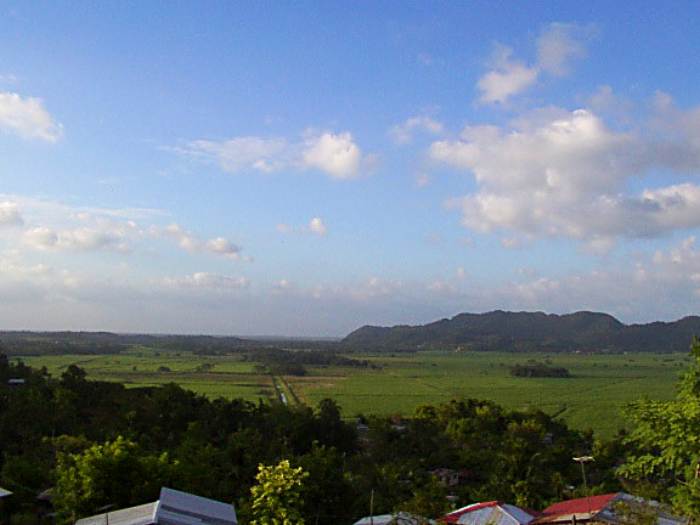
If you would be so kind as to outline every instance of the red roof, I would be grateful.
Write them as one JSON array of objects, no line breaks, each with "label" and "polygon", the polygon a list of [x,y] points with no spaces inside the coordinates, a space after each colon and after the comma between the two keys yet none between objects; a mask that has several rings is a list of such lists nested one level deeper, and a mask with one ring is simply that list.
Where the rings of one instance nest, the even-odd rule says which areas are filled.
[{"label": "red roof", "polygon": [[472,512],[483,508],[492,507],[502,504],[500,501],[490,501],[486,502],[474,503],[456,510],[444,516],[441,520],[447,523],[458,523],[460,517],[464,514]]},{"label": "red roof", "polygon": [[551,505],[541,512],[546,516],[586,513],[590,512],[594,514],[607,506],[613,499],[617,497],[619,493],[610,493],[612,494],[599,495],[563,501]]}]

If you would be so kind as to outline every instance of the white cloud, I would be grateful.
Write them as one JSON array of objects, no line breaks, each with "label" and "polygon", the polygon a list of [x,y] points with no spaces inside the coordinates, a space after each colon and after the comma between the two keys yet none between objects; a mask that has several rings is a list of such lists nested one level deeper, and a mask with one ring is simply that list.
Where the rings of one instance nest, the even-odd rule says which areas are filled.
[{"label": "white cloud", "polygon": [[190,252],[207,252],[233,259],[238,259],[240,256],[241,248],[224,237],[218,237],[206,240],[185,229],[175,222],[163,228],[157,227],[151,227],[150,234],[156,237],[165,237],[174,240],[180,248]]},{"label": "white cloud", "polygon": [[166,213],[161,210],[102,208],[67,205],[61,202],[0,194],[0,226],[17,226],[13,228],[0,228],[0,241],[5,241],[34,250],[64,252],[86,252],[102,251],[127,253],[139,248],[146,251],[145,241],[155,238],[172,239],[180,248],[193,253],[209,253],[237,260],[241,255],[241,248],[226,238],[219,236],[208,239],[199,237],[176,223],[165,226],[154,224],[143,226],[138,222],[152,221]]},{"label": "white cloud", "polygon": [[582,42],[583,33],[591,32],[586,28],[581,28],[572,24],[553,23],[539,37],[537,41],[538,68],[554,75],[560,76],[568,73],[571,60],[585,57],[585,48]]},{"label": "white cloud", "polygon": [[314,217],[309,220],[308,225],[295,226],[285,223],[277,224],[276,229],[280,234],[312,234],[320,236],[325,236],[328,231],[323,219],[319,217]]},{"label": "white cloud", "polygon": [[25,244],[35,249],[44,250],[70,250],[79,251],[112,250],[124,252],[129,251],[128,236],[122,227],[104,228],[78,228],[58,231],[45,226],[38,226],[26,230],[23,235],[23,240]]},{"label": "white cloud", "polygon": [[319,133],[307,132],[303,141],[291,142],[283,138],[268,138],[251,136],[237,137],[224,141],[195,140],[182,147],[172,148],[176,152],[202,161],[218,163],[222,169],[230,173],[237,173],[255,171],[268,173],[289,170],[304,170],[315,169],[334,179],[349,179],[358,176],[363,165],[371,160],[371,156],[363,156],[362,152],[349,132],[336,133],[328,132]]},{"label": "white cloud", "polygon": [[302,162],[306,167],[318,169],[335,179],[349,179],[358,176],[362,159],[362,152],[355,143],[351,134],[347,132],[338,134],[326,132],[306,140],[305,148],[302,154]]},{"label": "white cloud", "polygon": [[[651,168],[700,169],[700,142],[695,137],[694,110],[680,115],[673,127],[674,132],[650,138],[608,128],[600,118],[588,110],[577,110],[559,118],[560,112],[551,111],[551,120],[529,124],[519,121],[520,129],[479,126],[465,128],[459,140],[433,142],[429,152],[433,159],[471,172],[477,184],[477,191],[451,204],[462,209],[464,226],[482,232],[502,230],[533,236],[567,237],[587,241],[594,250],[610,245],[613,238],[655,236],[676,230],[700,226],[700,187],[692,182],[648,189],[636,194],[625,193],[627,181],[641,177]],[[696,126],[700,129],[700,111]]]},{"label": "white cloud", "polygon": [[538,68],[526,66],[524,63],[511,59],[512,49],[505,47],[499,47],[494,60],[493,69],[484,74],[477,82],[477,87],[481,94],[479,100],[483,103],[504,103],[512,96],[524,90],[534,84],[537,80],[539,73]]},{"label": "white cloud", "polygon": [[268,173],[282,169],[289,165],[291,154],[286,140],[281,138],[265,138],[249,136],[235,138],[221,142],[202,140],[193,141],[186,146],[184,152],[199,158],[216,160],[225,171],[236,173],[247,170],[259,171]]},{"label": "white cloud", "polygon": [[327,234],[327,228],[322,219],[318,217],[315,217],[310,220],[308,228],[309,228],[309,231],[317,235],[324,236]]},{"label": "white cloud", "polygon": [[0,227],[5,226],[20,226],[24,224],[24,220],[19,210],[17,203],[9,201],[0,202]]},{"label": "white cloud", "polygon": [[22,97],[18,94],[9,92],[0,92],[0,130],[17,135],[26,139],[38,139],[53,143],[60,139],[62,135],[62,126],[54,120],[44,107],[43,103],[40,99],[31,97]]},{"label": "white cloud", "polygon": [[44,250],[56,247],[58,240],[58,236],[55,231],[47,227],[36,227],[26,230],[23,237],[26,244],[27,244],[34,248]]},{"label": "white cloud", "polygon": [[537,40],[537,61],[531,65],[513,58],[513,49],[502,45],[497,45],[491,61],[491,69],[484,74],[477,82],[477,88],[480,93],[479,102],[484,103],[505,103],[511,97],[524,91],[534,85],[543,73],[558,76],[568,73],[572,60],[585,56],[585,49],[584,42],[590,32],[590,28],[584,28],[571,24],[552,23],[540,35]]},{"label": "white cloud", "polygon": [[238,290],[250,287],[250,281],[244,277],[235,277],[205,272],[195,272],[193,274],[178,278],[166,278],[164,281],[167,286],[178,288],[206,289],[223,291],[230,290]]},{"label": "white cloud", "polygon": [[415,116],[407,119],[403,122],[392,127],[389,131],[389,135],[396,144],[408,144],[413,140],[413,136],[418,130],[433,135],[440,135],[444,130],[442,123],[428,116]]}]

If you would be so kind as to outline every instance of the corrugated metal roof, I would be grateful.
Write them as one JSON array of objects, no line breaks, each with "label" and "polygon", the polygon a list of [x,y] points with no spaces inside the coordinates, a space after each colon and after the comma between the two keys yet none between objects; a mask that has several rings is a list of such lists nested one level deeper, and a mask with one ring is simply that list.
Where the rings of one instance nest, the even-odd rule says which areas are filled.
[{"label": "corrugated metal roof", "polygon": [[543,516],[535,520],[532,524],[570,524],[574,518],[579,522],[584,522],[592,519],[596,521],[600,520],[609,523],[618,523],[617,509],[615,507],[615,502],[622,501],[629,503],[655,507],[659,512],[658,525],[682,525],[688,523],[687,519],[670,515],[661,508],[658,502],[641,498],[622,492],[574,499],[561,502],[552,505],[543,511]]},{"label": "corrugated metal roof", "polygon": [[556,503],[548,507],[542,512],[545,516],[561,514],[580,514],[589,513],[594,514],[604,508],[621,493],[609,493],[611,494],[598,495],[587,497],[568,500]]},{"label": "corrugated metal roof", "polygon": [[162,488],[159,501],[129,508],[101,514],[78,520],[75,525],[237,525],[237,518],[233,505],[221,502],[168,488]]},{"label": "corrugated metal roof", "polygon": [[12,494],[12,492],[2,488],[1,486],[0,489],[0,498],[8,496]]},{"label": "corrugated metal roof", "polygon": [[199,524],[204,523],[210,525],[237,525],[237,517],[233,505],[168,488],[162,488],[161,490],[158,508],[156,514],[156,520],[159,525],[176,525]]},{"label": "corrugated metal roof", "polygon": [[369,517],[365,517],[357,521],[354,525],[421,525],[425,523],[434,523],[434,520],[429,520],[420,516],[413,515],[405,512],[399,512],[395,514],[386,514]]},{"label": "corrugated metal roof", "polygon": [[455,510],[445,515],[441,520],[448,523],[457,523],[463,514],[476,511],[480,509],[492,507],[498,505],[500,501],[489,501],[487,502],[483,502],[473,503]]},{"label": "corrugated metal roof", "polygon": [[527,525],[535,518],[522,509],[513,505],[507,504],[497,501],[476,503],[472,504],[457,510],[445,516],[444,521],[451,523],[455,523],[469,525]]},{"label": "corrugated metal roof", "polygon": [[155,513],[157,502],[137,506],[96,515],[78,520],[75,525],[152,525],[156,523],[155,518]]}]

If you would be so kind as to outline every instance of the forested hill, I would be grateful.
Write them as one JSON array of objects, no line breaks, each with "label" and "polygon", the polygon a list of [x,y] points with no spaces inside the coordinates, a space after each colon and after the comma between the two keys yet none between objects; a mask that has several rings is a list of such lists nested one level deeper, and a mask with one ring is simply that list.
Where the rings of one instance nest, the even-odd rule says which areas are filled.
[{"label": "forested hill", "polygon": [[433,348],[458,348],[476,350],[535,351],[561,352],[576,351],[631,351],[686,352],[694,335],[700,336],[700,316],[689,316],[674,322],[659,322],[625,325],[612,316],[604,313],[582,311],[564,315],[548,314],[540,312],[509,312],[499,310],[481,314],[462,313],[452,318],[416,326],[402,325],[390,327],[364,326],[347,335],[341,342],[344,347],[394,351]]}]

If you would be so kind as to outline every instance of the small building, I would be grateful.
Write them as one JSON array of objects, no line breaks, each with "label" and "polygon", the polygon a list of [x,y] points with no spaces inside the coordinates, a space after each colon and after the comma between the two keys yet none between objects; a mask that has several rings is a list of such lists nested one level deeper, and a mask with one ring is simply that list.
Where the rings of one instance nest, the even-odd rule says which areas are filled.
[{"label": "small building", "polygon": [[13,493],[9,491],[0,487],[0,498],[4,498],[9,496]]},{"label": "small building", "polygon": [[101,514],[78,520],[75,525],[237,525],[237,518],[233,505],[164,487],[161,491],[159,500],[154,502]]},{"label": "small building", "polygon": [[621,513],[626,512],[654,513],[657,520],[658,525],[684,525],[688,523],[687,519],[669,514],[658,502],[641,498],[622,492],[606,494],[568,500],[556,503],[543,510],[540,517],[533,521],[531,525],[570,524],[599,524],[612,525],[624,523],[629,523],[629,517],[623,521]]},{"label": "small building", "polygon": [[482,525],[529,525],[535,518],[534,512],[530,511],[526,511],[516,506],[498,501],[490,501],[471,504],[456,510],[444,516],[441,521],[453,524]]},{"label": "small building", "polygon": [[435,522],[424,517],[405,512],[399,512],[394,514],[386,514],[368,517],[364,517],[353,524],[355,525],[417,525],[434,524]]}]

